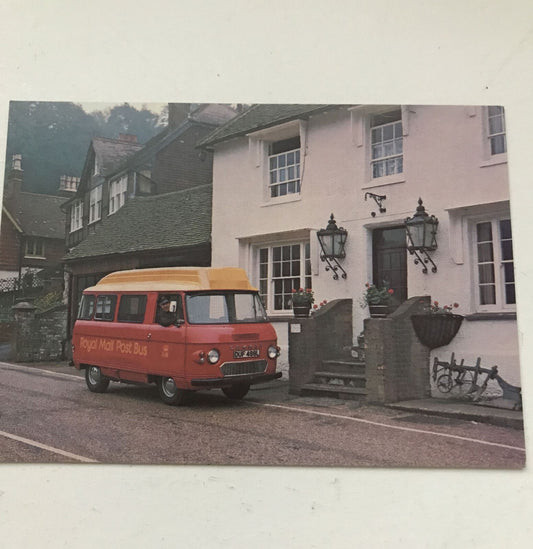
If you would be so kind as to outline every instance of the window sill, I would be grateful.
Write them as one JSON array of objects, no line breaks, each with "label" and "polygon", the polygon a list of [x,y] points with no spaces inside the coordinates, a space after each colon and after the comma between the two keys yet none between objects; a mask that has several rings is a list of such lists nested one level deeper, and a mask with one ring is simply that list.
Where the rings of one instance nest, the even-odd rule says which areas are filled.
[{"label": "window sill", "polygon": [[46,257],[44,256],[29,255],[25,255],[24,257],[25,259],[40,260],[46,260]]},{"label": "window sill", "polygon": [[504,164],[508,163],[507,157],[507,153],[503,153],[501,154],[495,155],[490,158],[489,159],[482,162],[481,162],[480,166],[481,168]]},{"label": "window sill", "polygon": [[390,185],[402,183],[406,182],[405,174],[393,174],[395,175],[386,176],[374,179],[373,179],[362,186],[362,189],[374,188],[377,187]]},{"label": "window sill", "polygon": [[516,320],[517,317],[516,312],[487,312],[485,313],[475,313],[467,315],[464,315],[465,320],[470,321],[475,321],[498,320]]},{"label": "window sill", "polygon": [[277,205],[282,204],[294,202],[301,201],[301,197],[298,193],[298,195],[291,195],[283,197],[278,197],[274,198],[269,202],[265,202],[260,205],[260,207],[268,207]]}]

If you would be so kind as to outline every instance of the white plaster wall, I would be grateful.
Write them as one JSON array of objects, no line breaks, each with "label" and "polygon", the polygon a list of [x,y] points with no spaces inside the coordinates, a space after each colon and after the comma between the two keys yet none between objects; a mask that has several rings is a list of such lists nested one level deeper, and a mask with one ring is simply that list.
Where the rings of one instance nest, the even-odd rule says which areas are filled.
[{"label": "white plaster wall", "polygon": [[[404,174],[374,180],[370,180],[366,121],[371,110],[367,107],[334,111],[313,116],[308,122],[301,195],[284,202],[264,202],[264,165],[260,165],[257,144],[246,137],[235,139],[216,147],[214,159],[213,266],[239,265],[247,269],[252,281],[257,284],[255,265],[251,261],[250,242],[277,233],[287,238],[291,233],[301,235],[309,230],[312,247],[313,287],[317,301],[348,297],[354,300],[354,338],[362,329],[366,311],[359,306],[365,282],[370,281],[372,271],[371,232],[375,227],[397,226],[414,213],[420,195],[428,212],[439,218],[438,249],[432,255],[439,272],[424,274],[408,255],[408,296],[428,295],[442,303],[460,302],[459,314],[474,313],[471,249],[464,217],[484,209],[478,205],[498,203],[508,209],[509,191],[505,154],[498,164],[490,160],[483,131],[484,115],[481,107],[454,107],[404,106]],[[501,375],[512,384],[519,379],[516,321],[464,321],[460,333],[451,345],[465,361],[481,356],[483,364],[499,364]],[[347,229],[346,257],[342,264],[348,273],[348,278],[335,281],[319,259],[315,232],[326,225],[332,211],[339,226]],[[373,199],[364,200],[365,191],[386,195],[386,213],[380,214]],[[287,337],[286,323],[275,323],[280,341],[285,348]]]}]

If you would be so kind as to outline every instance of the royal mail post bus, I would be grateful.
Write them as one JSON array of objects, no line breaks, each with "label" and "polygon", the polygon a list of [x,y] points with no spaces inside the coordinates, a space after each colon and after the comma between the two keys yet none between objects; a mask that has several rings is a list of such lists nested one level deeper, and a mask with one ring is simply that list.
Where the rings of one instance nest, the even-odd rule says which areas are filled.
[{"label": "royal mail post bus", "polygon": [[219,388],[230,398],[239,399],[246,395],[251,385],[281,377],[281,372],[275,372],[279,352],[275,331],[268,319],[257,291],[252,287],[244,271],[237,268],[172,267],[114,272],[104,277],[94,286],[84,290],[73,332],[73,361],[76,368],[84,369],[87,386],[93,392],[106,392],[110,381],[156,383],[162,400],[168,404],[183,404],[192,390]]}]

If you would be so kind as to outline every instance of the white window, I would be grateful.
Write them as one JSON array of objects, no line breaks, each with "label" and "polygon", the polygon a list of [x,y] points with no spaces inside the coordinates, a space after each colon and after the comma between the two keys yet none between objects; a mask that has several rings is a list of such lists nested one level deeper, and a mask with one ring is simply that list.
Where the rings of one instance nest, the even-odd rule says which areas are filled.
[{"label": "white window", "polygon": [[82,228],[83,206],[83,202],[80,200],[76,200],[71,207],[71,217],[70,232],[76,231]]},{"label": "white window", "polygon": [[110,183],[109,198],[109,213],[110,215],[114,213],[120,209],[124,205],[126,197],[127,189],[127,176],[123,176],[123,177]]},{"label": "white window", "polygon": [[394,111],[372,116],[370,124],[371,144],[371,173],[373,179],[390,175],[403,173],[403,131],[401,110],[399,109]]},{"label": "white window", "polygon": [[286,139],[269,144],[269,178],[270,198],[285,196],[291,194],[300,194],[300,136],[292,138]]},{"label": "white window", "polygon": [[477,295],[477,305],[479,310],[493,311],[514,308],[516,303],[515,290],[511,222],[509,218],[499,218],[477,222],[475,226],[476,257],[477,267],[476,273]]},{"label": "white window", "polygon": [[312,283],[311,277],[310,242],[289,244],[266,246],[258,249],[259,276],[259,291],[264,304],[269,312],[281,312],[291,310],[292,306],[291,300],[293,289],[310,288]]},{"label": "white window", "polygon": [[91,190],[90,195],[89,223],[91,223],[101,219],[102,203],[102,185],[99,186]]},{"label": "white window", "polygon": [[488,116],[488,137],[490,145],[490,149],[491,155],[501,154],[507,152],[506,143],[506,129],[504,108],[500,106],[489,106],[487,110]]},{"label": "white window", "polygon": [[25,257],[44,258],[44,244],[42,239],[34,238],[29,238],[25,244]]}]

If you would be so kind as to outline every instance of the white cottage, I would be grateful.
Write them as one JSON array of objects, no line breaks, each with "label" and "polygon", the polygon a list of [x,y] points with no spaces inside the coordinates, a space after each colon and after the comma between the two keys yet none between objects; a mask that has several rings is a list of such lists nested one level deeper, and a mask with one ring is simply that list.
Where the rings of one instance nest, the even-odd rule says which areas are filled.
[{"label": "white cottage", "polygon": [[[353,298],[354,342],[369,311],[359,304],[366,284],[389,282],[398,303],[412,296],[428,295],[442,304],[459,303],[458,313],[466,317],[458,334],[448,346],[433,350],[432,355],[447,360],[451,354],[472,364],[480,357],[482,366],[498,365],[501,376],[511,383],[520,385],[504,109],[500,107],[397,105],[255,105],[205,138],[200,145],[214,149],[213,194],[212,265],[237,265],[244,268],[260,291],[277,330],[282,349],[287,347],[287,320],[292,317],[291,294],[293,287],[312,288],[318,302],[341,298]],[[427,274],[407,251],[404,220],[414,214],[420,197],[428,214],[438,217],[437,249],[429,254],[437,269],[428,263]],[[321,260],[317,231],[326,226],[332,212],[338,225],[347,230],[346,257],[339,262],[348,277],[335,280]],[[288,368],[286,351],[282,368]]]}]

